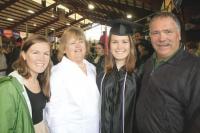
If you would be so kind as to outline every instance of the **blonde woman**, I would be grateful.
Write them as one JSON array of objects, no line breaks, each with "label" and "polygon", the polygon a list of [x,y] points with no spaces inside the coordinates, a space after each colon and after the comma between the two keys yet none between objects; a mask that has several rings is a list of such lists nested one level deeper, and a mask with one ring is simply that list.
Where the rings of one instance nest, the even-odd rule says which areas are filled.
[{"label": "blonde woman", "polygon": [[94,65],[93,65],[84,59],[87,51],[87,46],[85,36],[82,30],[74,27],[70,27],[62,34],[59,50],[59,56],[62,61],[52,68],[52,74],[50,80],[51,93],[51,97],[50,101],[47,106],[47,118],[50,130],[51,133],[98,133],[99,129],[99,92],[96,83],[96,73]]}]

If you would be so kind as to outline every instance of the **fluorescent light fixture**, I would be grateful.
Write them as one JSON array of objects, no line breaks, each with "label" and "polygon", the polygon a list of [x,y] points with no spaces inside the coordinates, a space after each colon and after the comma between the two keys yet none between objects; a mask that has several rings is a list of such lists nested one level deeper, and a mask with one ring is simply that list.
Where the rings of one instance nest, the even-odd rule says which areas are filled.
[{"label": "fluorescent light fixture", "polygon": [[54,18],[56,16],[52,13],[51,17]]},{"label": "fluorescent light fixture", "polygon": [[64,12],[69,12],[69,9],[64,6],[60,4],[56,7],[63,9],[64,10],[66,11]]},{"label": "fluorescent light fixture", "polygon": [[35,12],[31,10],[26,11],[32,14],[36,13]]},{"label": "fluorescent light fixture", "polygon": [[71,24],[67,22],[66,25],[70,26],[69,25]]},{"label": "fluorescent light fixture", "polygon": [[94,5],[93,4],[89,4],[88,7],[91,11],[92,10],[94,9]]},{"label": "fluorescent light fixture", "polygon": [[13,21],[15,20],[11,18],[7,18],[8,21]]},{"label": "fluorescent light fixture", "polygon": [[73,14],[69,16],[69,17],[75,20],[77,20],[83,18],[82,16],[76,13]]},{"label": "fluorescent light fixture", "polygon": [[132,18],[132,15],[131,14],[127,14],[127,18],[130,19]]},{"label": "fluorescent light fixture", "polygon": [[[46,5],[47,7],[52,4],[56,2],[53,0],[46,0]],[[42,0],[31,0],[39,4],[42,4]]]},{"label": "fluorescent light fixture", "polygon": [[79,23],[86,24],[93,23],[91,20],[87,19],[83,20]]},{"label": "fluorescent light fixture", "polygon": [[52,28],[50,30],[54,31],[56,29]]}]

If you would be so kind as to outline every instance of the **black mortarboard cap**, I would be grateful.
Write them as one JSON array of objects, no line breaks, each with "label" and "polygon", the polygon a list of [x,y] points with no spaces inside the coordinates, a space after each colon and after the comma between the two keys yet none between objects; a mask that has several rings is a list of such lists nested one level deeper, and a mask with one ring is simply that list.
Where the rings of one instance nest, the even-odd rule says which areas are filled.
[{"label": "black mortarboard cap", "polygon": [[121,35],[119,36],[128,35],[133,35],[134,31],[140,27],[142,26],[138,24],[136,24],[136,23],[125,20],[120,19],[117,19],[110,21],[111,26],[110,33],[110,34]]},{"label": "black mortarboard cap", "polygon": [[130,22],[118,19],[116,20],[111,21],[111,25],[110,34],[121,35],[121,36],[126,35],[132,35],[133,33],[132,27]]}]

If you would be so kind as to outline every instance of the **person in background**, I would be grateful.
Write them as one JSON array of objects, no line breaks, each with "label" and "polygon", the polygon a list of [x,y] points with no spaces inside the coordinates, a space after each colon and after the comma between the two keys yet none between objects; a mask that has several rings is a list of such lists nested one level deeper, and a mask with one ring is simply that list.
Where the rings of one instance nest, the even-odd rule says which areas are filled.
[{"label": "person in background", "polygon": [[198,43],[194,41],[189,41],[191,42],[187,42],[185,46],[187,51],[190,53],[194,55],[196,55],[196,53],[198,49]]},{"label": "person in background", "polygon": [[1,46],[0,49],[0,77],[7,75],[6,74],[7,65],[5,53],[4,47]]},{"label": "person in background", "polygon": [[100,43],[102,43],[105,47],[106,45],[106,39],[108,38],[107,33],[107,31],[103,31],[103,33],[100,37],[100,41],[99,39]]},{"label": "person in background", "polygon": [[197,43],[197,51],[195,53],[196,56],[200,57],[200,41],[198,42]]},{"label": "person in background", "polygon": [[[149,40],[146,40],[142,34],[141,32],[137,31],[134,35],[134,43],[136,48],[137,54],[137,62],[138,60],[137,64],[137,66],[139,61],[140,63],[141,57],[141,52],[139,48],[144,47],[146,52],[148,52],[148,55],[149,57],[153,54],[154,50],[151,43],[150,44]],[[143,46],[138,46],[141,45]]]},{"label": "person in background", "polygon": [[60,41],[59,54],[58,58],[62,60],[52,68],[52,74],[50,79],[51,97],[50,102],[46,105],[47,115],[47,119],[49,128],[51,133],[99,133],[99,99],[100,95],[96,83],[96,73],[95,66],[84,59],[86,54],[87,48],[86,39],[84,33],[80,28],[70,27],[63,34]]},{"label": "person in background", "polygon": [[143,38],[142,33],[141,35],[141,31],[140,33],[139,31],[135,33],[134,36],[134,40],[135,42],[133,43],[137,43],[136,44],[141,42],[141,41]]},{"label": "person in background", "polygon": [[150,49],[151,45],[149,41],[142,39],[144,40],[142,40],[137,44],[136,45],[138,50],[136,66],[137,67],[137,71],[138,75],[140,75],[142,78],[144,64],[147,60],[147,59],[151,57],[153,53],[150,51]]},{"label": "person in background", "polygon": [[87,61],[95,65],[94,63],[95,53],[96,55],[95,50],[95,43],[91,43],[91,41],[88,41],[87,44],[88,51],[87,52],[85,58]]},{"label": "person in background", "polygon": [[38,35],[33,35],[26,40],[22,46],[19,58],[16,61],[13,65],[14,71],[6,77],[0,79],[0,132],[3,133],[46,133],[48,132],[47,127],[44,122],[43,117],[43,110],[50,96],[49,87],[49,82],[51,65],[50,60],[50,44],[46,38],[42,36]]},{"label": "person in background", "polygon": [[108,41],[107,28],[106,28],[104,32],[103,30],[103,34],[100,36],[99,42],[103,44],[104,46],[104,53],[107,54],[108,50],[107,52],[108,47],[107,44],[108,46]]},{"label": "person in background", "polygon": [[94,64],[97,64],[100,59],[104,54],[104,44],[100,43],[97,43],[95,46],[96,56],[94,60]]},{"label": "person in background", "polygon": [[137,65],[141,65],[144,64],[147,59],[152,56],[152,54],[149,50],[149,48],[151,44],[146,40],[141,40],[139,44],[137,44],[138,52],[139,52],[138,57],[138,62],[136,63],[140,63]]},{"label": "person in background", "polygon": [[58,56],[57,58],[58,52],[58,50],[56,49],[51,49],[51,58],[53,65],[55,65],[59,63]]},{"label": "person in background", "polygon": [[8,66],[6,71],[6,75],[7,75],[13,71],[12,64],[19,58],[21,47],[20,45],[14,45],[9,47],[13,47],[10,49],[13,49],[9,52],[11,53],[8,53],[7,58]]},{"label": "person in background", "polygon": [[199,133],[200,129],[200,81],[199,83],[200,75],[200,59],[196,57],[185,51],[181,42],[181,28],[180,23],[178,19],[173,13],[167,12],[160,12],[155,15],[151,20],[149,25],[151,42],[155,50],[154,55],[145,63],[143,79],[142,80],[140,92],[136,106],[136,121],[139,133]]},{"label": "person in background", "polygon": [[104,44],[100,43],[97,43],[95,47],[96,55],[96,56],[94,60],[94,64],[96,65],[96,70],[98,75],[101,71],[103,71],[105,61],[104,60],[105,56],[104,55]]},{"label": "person in background", "polygon": [[136,98],[137,81],[138,79],[135,72],[136,54],[136,50],[131,36],[133,32],[131,24],[128,22],[120,20],[115,20],[112,24],[111,31],[110,29],[109,43],[108,48],[109,46],[109,52],[105,59],[105,70],[97,76],[97,82],[99,89],[101,93],[101,133],[134,133],[134,118]]}]

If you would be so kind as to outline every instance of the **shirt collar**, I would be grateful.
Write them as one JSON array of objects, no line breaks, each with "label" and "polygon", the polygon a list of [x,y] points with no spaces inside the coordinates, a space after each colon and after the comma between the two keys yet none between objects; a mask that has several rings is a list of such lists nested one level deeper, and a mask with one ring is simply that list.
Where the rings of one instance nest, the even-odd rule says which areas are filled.
[{"label": "shirt collar", "polygon": [[172,58],[178,53],[178,50],[179,52],[182,46],[181,44],[180,46],[174,54],[167,58],[162,60],[158,60],[156,53],[155,51],[153,54],[153,61],[154,69],[158,68],[159,66],[167,62]]}]

